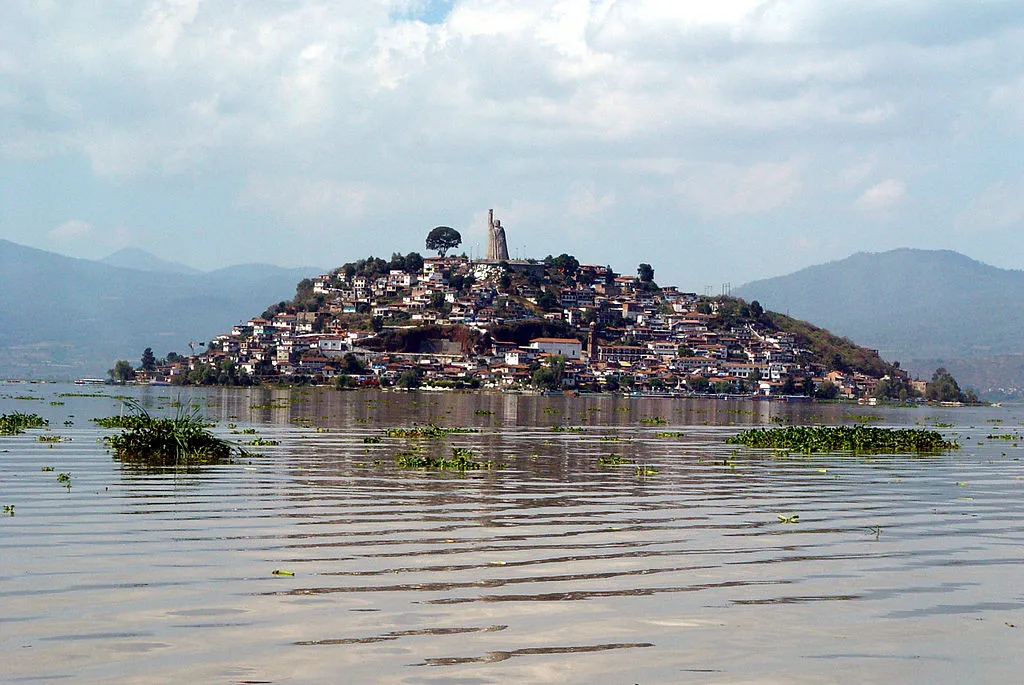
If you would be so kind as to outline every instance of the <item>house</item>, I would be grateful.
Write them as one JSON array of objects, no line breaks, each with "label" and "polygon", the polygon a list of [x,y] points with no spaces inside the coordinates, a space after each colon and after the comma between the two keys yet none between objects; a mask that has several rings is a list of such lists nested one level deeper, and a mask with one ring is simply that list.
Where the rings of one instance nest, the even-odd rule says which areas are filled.
[{"label": "house", "polygon": [[530,348],[535,350],[540,354],[548,354],[564,356],[568,359],[580,359],[582,355],[582,343],[578,340],[574,338],[535,338],[530,341]]}]

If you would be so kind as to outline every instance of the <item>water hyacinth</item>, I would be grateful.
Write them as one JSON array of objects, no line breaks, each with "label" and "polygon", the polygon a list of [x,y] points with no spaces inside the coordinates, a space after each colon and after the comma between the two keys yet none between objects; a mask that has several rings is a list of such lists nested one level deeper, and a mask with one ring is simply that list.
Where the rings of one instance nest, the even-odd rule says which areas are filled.
[{"label": "water hyacinth", "polygon": [[17,435],[22,433],[27,429],[46,427],[49,422],[35,414],[27,414],[16,412],[11,414],[4,414],[0,415],[0,435]]},{"label": "water hyacinth", "polygon": [[796,426],[780,428],[746,430],[725,440],[729,444],[738,444],[756,448],[783,449],[807,453],[850,451],[857,453],[893,454],[910,453],[936,453],[959,448],[957,442],[945,440],[939,432],[922,429],[894,429],[858,425],[854,426]]},{"label": "water hyacinth", "polygon": [[109,437],[108,442],[115,452],[115,458],[124,462],[150,466],[189,466],[214,464],[229,460],[232,449],[231,444],[213,435],[207,428],[207,424],[201,418],[197,407],[188,412],[180,408],[174,418],[153,418],[138,402],[130,402],[128,406],[132,419],[124,422],[121,434]]}]

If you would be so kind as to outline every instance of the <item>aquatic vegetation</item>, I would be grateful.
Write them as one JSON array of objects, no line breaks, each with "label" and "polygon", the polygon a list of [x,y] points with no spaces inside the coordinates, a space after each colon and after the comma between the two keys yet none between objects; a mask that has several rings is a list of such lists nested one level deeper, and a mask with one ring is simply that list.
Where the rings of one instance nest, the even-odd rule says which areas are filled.
[{"label": "aquatic vegetation", "polygon": [[777,517],[780,522],[786,524],[794,524],[799,523],[799,514],[778,514]]},{"label": "aquatic vegetation", "polygon": [[883,417],[874,415],[856,414],[849,413],[843,415],[843,419],[856,421],[861,423],[878,422],[883,421]]},{"label": "aquatic vegetation", "polygon": [[663,425],[669,423],[665,418],[654,416],[656,417],[644,417],[639,420],[640,424],[659,425]]},{"label": "aquatic vegetation", "polygon": [[565,426],[557,425],[551,425],[551,430],[555,432],[565,432],[582,433],[586,432],[586,428],[582,427]]},{"label": "aquatic vegetation", "polygon": [[272,570],[272,575],[279,576],[295,576],[295,572],[284,570],[278,569]]},{"label": "aquatic vegetation", "polygon": [[45,443],[58,443],[67,441],[71,441],[71,438],[64,438],[58,435],[48,434],[50,435],[42,435],[38,436],[37,441]]},{"label": "aquatic vegetation", "polygon": [[120,434],[108,438],[108,442],[115,452],[115,458],[125,462],[141,464],[148,466],[187,466],[213,464],[229,460],[232,449],[230,443],[215,436],[207,430],[207,424],[200,418],[199,409],[194,407],[189,411],[180,408],[174,418],[153,418],[137,401],[127,405],[135,418]]},{"label": "aquatic vegetation", "polygon": [[476,409],[478,410],[474,410],[474,414],[477,415],[494,415],[495,411],[480,409]]},{"label": "aquatic vegetation", "polygon": [[56,469],[52,466],[44,466],[40,468],[42,472],[52,472]]},{"label": "aquatic vegetation", "polygon": [[18,435],[22,433],[27,429],[40,428],[44,427],[48,425],[48,421],[35,414],[27,414],[16,412],[11,414],[4,414],[0,415],[0,435]]},{"label": "aquatic vegetation", "polygon": [[637,464],[635,472],[637,477],[646,477],[658,474],[658,469],[641,464]]},{"label": "aquatic vegetation", "polygon": [[410,453],[402,453],[396,459],[397,465],[402,468],[407,468],[464,471],[494,468],[492,462],[480,462],[475,460],[475,453],[469,449],[453,447],[451,457],[440,457],[422,454]]},{"label": "aquatic vegetation", "polygon": [[71,486],[71,474],[63,472],[58,474],[57,478],[57,482],[65,487],[69,493],[70,492]]},{"label": "aquatic vegetation", "polygon": [[362,438],[362,442],[365,444],[379,444],[383,442],[383,438],[379,436],[367,436]]},{"label": "aquatic vegetation", "polygon": [[658,438],[680,438],[685,437],[685,433],[677,431],[675,432],[657,432],[653,435]]},{"label": "aquatic vegetation", "polygon": [[269,446],[280,445],[279,441],[275,440],[258,437],[243,444],[250,446]]},{"label": "aquatic vegetation", "polygon": [[103,428],[116,428],[129,429],[138,427],[146,423],[141,416],[134,414],[95,418],[90,420]]},{"label": "aquatic vegetation", "polygon": [[3,505],[3,513],[8,514],[13,517],[15,514],[15,505]]},{"label": "aquatic vegetation", "polygon": [[465,434],[479,432],[475,429],[469,428],[457,428],[443,427],[432,424],[428,424],[423,426],[415,426],[408,428],[387,428],[384,434],[388,437],[423,439],[442,439],[449,434]]},{"label": "aquatic vegetation", "polygon": [[859,425],[855,426],[799,426],[780,428],[747,430],[727,439],[725,443],[757,448],[786,449],[806,453],[848,451],[865,454],[878,453],[936,453],[958,448],[956,441],[945,441],[939,432],[920,429],[893,429]]},{"label": "aquatic vegetation", "polygon": [[623,457],[613,453],[606,457],[598,457],[598,466],[617,466],[627,464],[634,464],[636,460]]}]

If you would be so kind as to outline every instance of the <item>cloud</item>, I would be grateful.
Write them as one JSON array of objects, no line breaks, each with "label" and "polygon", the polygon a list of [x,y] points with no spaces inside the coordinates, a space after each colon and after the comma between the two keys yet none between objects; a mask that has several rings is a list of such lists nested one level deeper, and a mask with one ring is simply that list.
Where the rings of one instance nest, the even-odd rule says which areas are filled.
[{"label": "cloud", "polygon": [[50,239],[59,242],[75,241],[88,236],[93,233],[93,226],[86,222],[78,220],[69,220],[54,228],[47,234]]},{"label": "cloud", "polygon": [[236,200],[239,207],[268,209],[280,216],[301,220],[311,217],[331,216],[349,219],[363,215],[370,192],[366,184],[321,178],[295,177],[280,179],[258,175],[249,179]]},{"label": "cloud", "polygon": [[[837,243],[864,250],[860,211],[880,212],[913,200],[964,207],[978,196],[978,216],[1013,216],[996,198],[979,199],[984,188],[1017,179],[1024,104],[1019,48],[1024,42],[1024,4],[1010,0],[771,0],[530,0],[244,0],[127,0],[115,12],[102,4],[10,0],[0,5],[6,40],[0,47],[0,172],[17,178],[28,163],[68,173],[67,183],[20,193],[26,235],[42,235],[61,219],[42,211],[55,205],[107,227],[124,223],[126,199],[146,195],[153,217],[173,215],[185,190],[159,201],[159,188],[196,188],[178,244],[203,241],[202,226],[233,226],[233,240],[266,250],[265,260],[301,260],[315,244],[301,239],[342,223],[347,236],[395,226],[394,240],[421,243],[422,221],[454,225],[493,204],[504,205],[521,238],[557,254],[557,240],[584,225],[597,237],[587,247],[637,262],[650,256],[632,254],[687,223],[718,237],[726,226],[749,242],[748,269],[764,267],[757,256],[799,235],[797,227],[828,223]],[[251,237],[270,233],[253,210],[264,210],[296,229],[285,247]],[[928,246],[932,230],[950,232],[951,210],[928,230],[905,224],[901,235]],[[622,226],[635,227],[650,239],[617,247]],[[90,188],[90,198],[70,200],[76,186]],[[766,216],[787,217],[766,231]],[[913,178],[914,197],[909,199],[904,178]],[[692,268],[680,250],[679,272]],[[964,168],[971,169],[971,183],[959,183]]]},{"label": "cloud", "polygon": [[902,202],[906,195],[906,184],[898,179],[887,179],[865,190],[858,199],[856,203],[858,208],[868,211],[885,211],[893,208]]},{"label": "cloud", "polygon": [[801,166],[796,160],[783,163],[760,162],[747,167],[740,167],[732,165],[719,165],[695,168],[688,173],[688,178],[678,184],[677,190],[685,205],[691,207],[702,216],[709,217],[767,213],[785,206],[796,198],[803,186],[801,178]]},{"label": "cloud", "polygon": [[1002,180],[990,185],[979,195],[973,199],[965,211],[957,218],[956,223],[960,231],[971,234],[988,233],[1007,230],[1013,228],[1024,228],[1024,177],[1011,180]]}]

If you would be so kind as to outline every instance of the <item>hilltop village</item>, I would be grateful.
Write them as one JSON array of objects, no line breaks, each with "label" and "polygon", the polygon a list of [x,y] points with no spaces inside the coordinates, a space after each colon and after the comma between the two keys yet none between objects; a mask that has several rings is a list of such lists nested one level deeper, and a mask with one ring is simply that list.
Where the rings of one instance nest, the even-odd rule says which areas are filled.
[{"label": "hilltop village", "polygon": [[812,326],[726,296],[699,295],[656,284],[652,266],[640,263],[635,276],[616,273],[608,266],[581,264],[568,253],[539,260],[509,260],[504,229],[490,214],[486,259],[446,255],[462,241],[456,230],[439,226],[428,235],[427,248],[438,251],[438,257],[393,254],[389,261],[371,256],[299,283],[294,300],[279,303],[209,341],[202,353],[150,364],[141,371],[141,380],[194,384],[331,383],[341,387],[380,386],[524,390],[804,396],[859,398],[879,394],[904,397],[918,390],[902,371],[869,351]]}]

